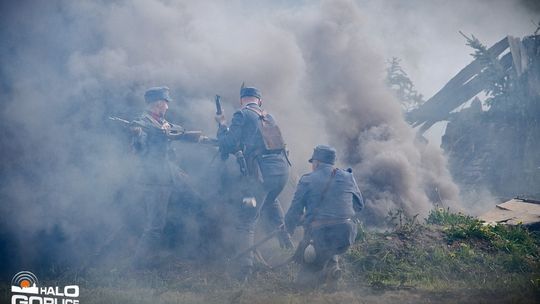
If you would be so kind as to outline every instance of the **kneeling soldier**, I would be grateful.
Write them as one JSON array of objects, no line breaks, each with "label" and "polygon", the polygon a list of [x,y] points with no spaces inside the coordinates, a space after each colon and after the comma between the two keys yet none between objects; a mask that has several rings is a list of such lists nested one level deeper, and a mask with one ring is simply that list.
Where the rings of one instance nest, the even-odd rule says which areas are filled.
[{"label": "kneeling soldier", "polygon": [[297,249],[294,260],[302,265],[302,269],[298,275],[297,282],[306,287],[310,285],[314,287],[326,283],[328,288],[335,289],[342,273],[338,263],[338,255],[343,254],[354,242],[357,231],[357,226],[354,220],[356,212],[360,211],[364,205],[362,196],[351,170],[343,170],[335,168],[336,150],[330,146],[320,145],[314,149],[313,156],[309,161],[312,165],[313,172],[303,175],[299,182],[291,205],[285,217],[285,221],[288,232],[292,235],[296,227],[301,224],[303,217],[304,237]]}]

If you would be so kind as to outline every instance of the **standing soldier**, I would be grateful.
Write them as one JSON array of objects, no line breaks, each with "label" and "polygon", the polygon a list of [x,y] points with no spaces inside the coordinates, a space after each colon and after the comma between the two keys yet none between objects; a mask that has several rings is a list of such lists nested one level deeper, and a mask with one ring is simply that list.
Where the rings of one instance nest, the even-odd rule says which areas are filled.
[{"label": "standing soldier", "polygon": [[286,215],[285,220],[287,231],[292,235],[295,229],[303,219],[304,237],[297,249],[294,260],[302,265],[297,281],[300,285],[309,286],[317,286],[321,283],[327,283],[328,289],[335,289],[341,276],[341,270],[338,264],[338,255],[343,254],[354,242],[357,231],[357,226],[354,220],[356,212],[360,211],[364,205],[362,196],[352,173],[348,170],[335,169],[336,150],[330,146],[320,145],[315,148],[312,156],[309,161],[312,165],[312,172],[302,176],[299,182],[291,205]]},{"label": "standing soldier", "polygon": [[143,190],[142,197],[146,210],[146,225],[135,252],[134,267],[147,267],[153,264],[156,252],[159,247],[166,222],[168,205],[173,191],[178,191],[182,198],[198,206],[203,202],[200,197],[188,184],[187,175],[173,163],[174,152],[170,146],[171,140],[181,140],[197,142],[201,139],[200,132],[186,132],[181,126],[170,123],[164,117],[168,108],[168,104],[171,100],[168,87],[153,87],[146,91],[144,97],[147,104],[147,110],[139,118],[132,122],[132,148],[139,157],[139,173],[138,180]]},{"label": "standing soldier", "polygon": [[[234,113],[230,127],[226,126],[224,115],[216,115],[216,120],[219,124],[218,136],[221,152],[234,154],[241,150],[245,158],[247,167],[247,183],[249,188],[240,207],[237,226],[239,242],[237,250],[241,251],[253,245],[255,227],[260,214],[269,225],[276,229],[283,229],[277,234],[281,247],[292,248],[293,245],[288,234],[284,228],[283,212],[277,198],[287,183],[289,172],[289,167],[284,142],[280,130],[273,117],[261,108],[261,92],[256,88],[242,86],[240,94],[241,109]],[[239,279],[246,280],[252,272],[253,256],[251,252],[240,258]]]}]

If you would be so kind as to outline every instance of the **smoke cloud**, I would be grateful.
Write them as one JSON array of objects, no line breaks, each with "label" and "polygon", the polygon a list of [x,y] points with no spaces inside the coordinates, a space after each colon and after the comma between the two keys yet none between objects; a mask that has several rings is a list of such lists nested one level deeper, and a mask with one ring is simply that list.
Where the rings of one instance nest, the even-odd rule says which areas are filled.
[{"label": "smoke cloud", "polygon": [[434,197],[428,197],[433,192],[440,194],[442,199],[458,202],[458,190],[452,181],[442,154],[434,148],[416,141],[414,132],[403,119],[399,106],[383,84],[383,66],[384,61],[370,45],[368,33],[364,29],[364,16],[359,8],[349,1],[334,1],[324,4],[311,21],[298,25],[298,41],[310,70],[308,78],[310,99],[323,118],[331,142],[342,154],[342,164],[353,167],[361,187],[365,194],[367,203],[365,219],[371,224],[378,224],[390,210],[403,209],[409,216],[418,213],[425,215],[433,205]]},{"label": "smoke cloud", "polygon": [[[106,120],[110,114],[132,119],[144,108],[143,93],[147,87],[167,84],[175,101],[168,112],[168,119],[213,136],[215,130],[212,99],[215,93],[223,96],[226,115],[230,116],[238,104],[238,89],[243,81],[262,90],[265,108],[277,118],[289,147],[296,176],[308,172],[307,160],[316,144],[329,143],[337,147],[342,166],[352,166],[367,201],[366,213],[375,225],[390,209],[401,208],[410,214],[425,214],[436,201],[458,201],[458,191],[449,174],[441,151],[418,141],[414,132],[404,121],[398,105],[382,84],[386,52],[394,49],[381,38],[390,23],[379,19],[381,8],[370,1],[324,1],[320,3],[287,3],[236,1],[221,3],[182,1],[108,1],[76,2],[59,0],[43,2],[18,1],[1,3],[0,37],[2,44],[0,55],[1,136],[0,251],[1,268],[9,274],[40,261],[76,262],[89,255],[107,234],[140,208],[130,190],[133,162],[125,135]],[[184,168],[205,188],[203,171],[212,173],[212,149],[178,146],[185,157]],[[418,64],[423,55],[415,48],[415,56],[392,54]],[[389,7],[390,18],[401,11],[395,3]],[[281,199],[287,207],[292,188]],[[427,70],[420,67],[416,71],[428,74]]]}]

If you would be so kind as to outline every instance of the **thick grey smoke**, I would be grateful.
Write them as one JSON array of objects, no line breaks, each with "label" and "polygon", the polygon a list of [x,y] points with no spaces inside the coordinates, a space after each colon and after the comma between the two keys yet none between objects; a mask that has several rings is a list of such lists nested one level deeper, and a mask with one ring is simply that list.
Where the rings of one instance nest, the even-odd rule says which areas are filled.
[{"label": "thick grey smoke", "polygon": [[343,154],[341,159],[343,164],[353,167],[367,199],[367,219],[372,219],[371,225],[381,220],[390,210],[403,209],[409,216],[418,213],[425,215],[433,205],[434,193],[440,194],[441,199],[458,201],[458,190],[452,181],[442,154],[434,148],[415,141],[415,133],[404,121],[398,104],[383,85],[383,65],[384,61],[370,45],[369,33],[366,32],[363,21],[366,17],[356,5],[350,1],[334,1],[325,3],[307,22],[300,22],[297,33],[298,40],[308,67],[309,98],[320,112],[333,145]]},{"label": "thick grey smoke", "polygon": [[[212,99],[216,93],[223,95],[227,116],[237,105],[239,87],[242,82],[262,88],[266,108],[275,115],[283,130],[290,149],[296,175],[308,172],[307,159],[316,143],[330,143],[338,146],[342,166],[352,166],[369,203],[368,212],[380,220],[390,208],[402,208],[411,214],[424,213],[438,200],[457,200],[457,191],[448,174],[441,151],[416,142],[415,134],[403,120],[398,105],[381,84],[385,58],[378,54],[381,41],[376,35],[377,13],[373,3],[342,1],[290,5],[286,3],[238,1],[196,3],[192,1],[59,1],[24,1],[2,2],[0,70],[2,175],[0,192],[1,206],[0,258],[6,265],[1,268],[10,273],[38,259],[50,258],[65,261],[86,256],[125,217],[128,210],[140,208],[130,191],[132,164],[124,134],[106,122],[109,114],[132,118],[145,107],[142,97],[145,88],[157,85],[169,85],[174,99],[167,117],[192,129],[201,129],[211,136],[215,132]],[[193,172],[209,166],[212,153],[208,148],[202,153],[190,146],[191,155],[200,157],[185,170]],[[281,198],[288,206],[288,196]]]}]

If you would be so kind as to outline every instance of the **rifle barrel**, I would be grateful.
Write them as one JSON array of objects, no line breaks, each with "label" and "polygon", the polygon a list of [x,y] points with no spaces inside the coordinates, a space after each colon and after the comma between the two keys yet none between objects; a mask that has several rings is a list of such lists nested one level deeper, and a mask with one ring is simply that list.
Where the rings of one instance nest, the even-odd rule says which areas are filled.
[{"label": "rifle barrel", "polygon": [[270,233],[261,240],[256,243],[245,250],[237,254],[232,258],[231,257],[230,261],[233,261],[256,249],[258,247],[265,243],[273,237],[279,232],[281,231],[281,228],[279,228]]}]

